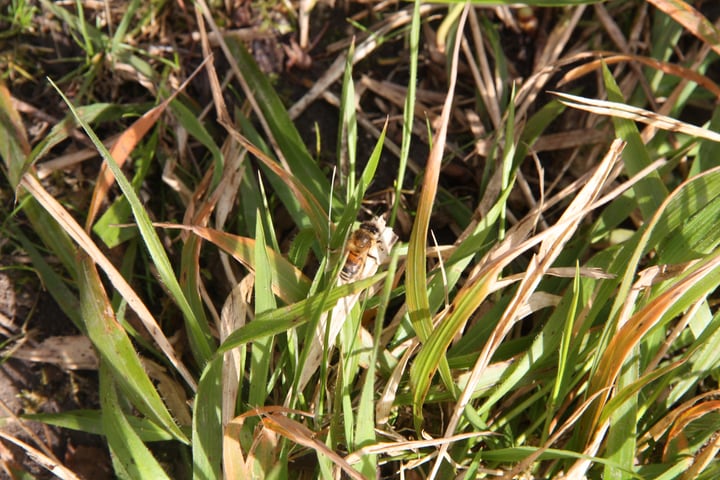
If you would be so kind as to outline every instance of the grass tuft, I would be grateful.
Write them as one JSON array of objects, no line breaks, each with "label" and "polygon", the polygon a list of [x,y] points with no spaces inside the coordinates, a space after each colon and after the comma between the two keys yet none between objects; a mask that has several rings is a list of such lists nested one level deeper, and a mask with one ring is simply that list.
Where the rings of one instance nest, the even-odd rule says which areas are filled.
[{"label": "grass tuft", "polygon": [[[0,332],[4,367],[32,361],[50,363],[64,382],[80,385],[58,411],[33,411],[26,405],[8,406],[4,424],[19,424],[23,432],[0,430],[0,439],[25,453],[0,467],[13,479],[42,467],[65,478],[101,478],[83,470],[69,445],[82,438],[98,451],[95,465],[118,478],[467,478],[717,478],[719,289],[720,281],[720,212],[718,32],[711,7],[681,0],[648,2],[536,1],[519,8],[513,2],[345,3],[345,11],[323,2],[247,3],[36,2],[13,0],[0,11],[0,209]],[[62,442],[33,434],[27,422],[41,422],[59,431]],[[42,299],[36,310],[14,300],[25,290]],[[41,391],[33,378],[25,390],[61,399],[63,391]],[[64,317],[42,310],[54,301]]]}]

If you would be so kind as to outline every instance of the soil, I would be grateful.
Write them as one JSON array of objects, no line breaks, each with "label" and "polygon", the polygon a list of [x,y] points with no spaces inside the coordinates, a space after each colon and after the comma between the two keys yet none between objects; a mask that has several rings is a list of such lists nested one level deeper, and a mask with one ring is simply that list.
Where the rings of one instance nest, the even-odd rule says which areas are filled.
[{"label": "soil", "polygon": [[[50,296],[46,293],[30,270],[0,269],[0,336],[4,350],[3,360],[0,364],[0,406],[6,419],[2,431],[38,448],[36,438],[58,459],[81,478],[102,480],[113,478],[109,454],[102,437],[23,419],[23,415],[38,413],[57,413],[80,409],[99,409],[96,372],[66,370],[48,363],[25,361],[14,358],[12,353],[23,347],[37,345],[44,339],[55,336],[78,335],[77,329],[63,314]],[[0,479],[11,478],[7,471],[27,472],[39,479],[57,478],[34,461],[28,458],[22,449],[3,441],[0,445],[0,458],[6,470],[0,470]]]}]

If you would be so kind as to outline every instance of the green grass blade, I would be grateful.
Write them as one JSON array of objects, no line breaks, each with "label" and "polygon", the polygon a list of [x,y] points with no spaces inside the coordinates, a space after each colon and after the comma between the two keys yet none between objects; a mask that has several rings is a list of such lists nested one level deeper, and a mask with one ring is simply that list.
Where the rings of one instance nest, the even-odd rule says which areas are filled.
[{"label": "green grass blade", "polygon": [[[256,235],[255,244],[255,311],[256,317],[262,313],[275,309],[276,305],[272,287],[274,272],[269,258],[267,254],[263,224],[260,213],[258,212],[255,230]],[[268,374],[272,360],[273,336],[269,336],[255,340],[252,345],[249,377],[250,385],[249,389],[248,402],[251,407],[264,406],[267,394]]]},{"label": "green grass blade", "polygon": [[415,0],[414,3],[409,35],[409,65],[407,91],[403,114],[403,126],[401,146],[401,151],[399,161],[397,179],[395,185],[395,201],[393,205],[388,223],[392,227],[395,225],[397,210],[400,205],[401,191],[403,187],[409,157],[416,100],[418,61],[420,38],[420,8],[421,4],[420,0]]},{"label": "green grass blade", "polygon": [[[273,191],[278,197],[292,218],[296,226],[300,229],[312,228],[312,232],[317,235],[317,228],[319,224],[327,225],[327,216],[321,213],[316,213],[311,207],[307,208],[308,203],[303,203],[287,183],[293,181],[288,178],[284,178],[276,174],[265,162],[261,162],[260,167]],[[249,236],[254,236],[255,218],[258,209],[263,205],[263,201],[259,184],[259,179],[251,175],[244,175],[244,182],[250,185],[249,191],[253,194],[248,194],[242,203],[245,214],[246,228]],[[269,161],[276,161],[264,139],[251,122],[238,112],[236,118],[241,130],[249,140],[261,151],[265,154]],[[326,227],[321,231],[326,235]]]},{"label": "green grass blade", "polygon": [[[699,149],[689,173],[691,176],[711,168],[717,165],[717,159],[720,158],[720,143],[709,141],[709,140],[701,139]],[[708,128],[713,131],[720,131],[720,107],[716,107],[713,112]]]},{"label": "green grass blade", "polygon": [[557,375],[553,387],[545,423],[541,444],[545,444],[550,433],[550,425],[557,406],[566,393],[569,389],[566,382],[572,371],[570,366],[569,355],[574,323],[576,318],[579,301],[581,294],[580,289],[581,285],[578,265],[576,267],[576,273],[571,292],[571,300],[560,340]]},{"label": "green grass blade", "polygon": [[123,44],[123,40],[126,36],[130,23],[133,19],[134,15],[141,3],[140,0],[131,0],[125,7],[125,12],[111,40],[110,52],[113,58],[118,58],[122,50],[125,46]]},{"label": "green grass blade", "polygon": [[105,367],[105,361],[101,361],[101,365],[99,373],[103,431],[107,438],[109,447],[113,457],[116,473],[125,478],[141,480],[161,480],[170,478],[144,444],[124,415],[114,383],[116,372],[111,372],[111,368]]},{"label": "green grass blade", "polygon": [[[650,155],[643,142],[635,123],[628,119],[613,117],[612,120],[617,136],[627,142],[622,158],[629,176],[635,175],[651,163]],[[667,196],[668,192],[661,180],[658,173],[655,171],[650,173],[647,177],[639,182],[633,187],[639,207],[645,219],[649,219]],[[608,94],[608,100],[621,103],[626,103],[619,88],[606,65],[603,65],[603,76]]]},{"label": "green grass blade", "polygon": [[[76,107],[77,114],[88,123],[105,122],[118,120],[126,116],[140,116],[145,111],[153,107],[151,104],[141,104],[119,105],[107,103],[95,103]],[[49,133],[34,147],[30,156],[28,163],[34,163],[45,157],[46,154],[54,147],[68,138],[70,133],[76,126],[75,118],[70,114],[53,126]]]},{"label": "green grass blade", "polygon": [[291,305],[267,312],[259,315],[255,321],[251,322],[230,334],[218,349],[216,353],[220,354],[251,341],[268,336],[278,334],[307,323],[315,315],[330,310],[340,298],[361,292],[378,281],[385,277],[386,273],[381,273],[371,277],[331,289],[329,293],[323,292]]},{"label": "green grass blade", "polygon": [[188,341],[192,352],[198,364],[203,365],[203,359],[207,360],[205,353],[211,334],[200,293],[199,281],[201,277],[199,256],[202,245],[200,238],[192,236],[183,244],[180,265],[180,277],[183,281],[181,288],[187,302],[193,312],[197,312],[196,321],[190,323],[186,321]]},{"label": "green grass blade", "polygon": [[359,182],[353,189],[353,193],[348,202],[338,223],[330,243],[331,248],[341,248],[343,243],[347,237],[348,232],[354,223],[362,204],[367,189],[374,177],[381,155],[387,129],[387,123],[386,123],[379,137],[364,169]]},{"label": "green grass blade", "polygon": [[717,347],[720,343],[720,313],[716,313],[709,323],[701,327],[697,326],[698,321],[694,319],[691,323],[691,328],[697,339],[688,349],[691,353],[688,362],[689,366],[688,370],[673,386],[672,391],[665,402],[666,405],[670,406],[680,401],[682,397],[695,388],[700,380],[710,371],[720,365],[720,351]]},{"label": "green grass blade", "polygon": [[25,162],[30,152],[30,146],[22,120],[18,112],[13,105],[10,93],[4,83],[0,83],[0,136],[3,140],[0,144],[0,155],[4,160],[10,182],[13,189],[17,187],[24,172],[27,167]]},{"label": "green grass blade", "polygon": [[82,254],[79,261],[80,275],[79,287],[80,291],[80,307],[86,332],[107,367],[113,374],[122,391],[139,411],[162,427],[177,439],[187,443],[187,439],[175,422],[146,373],[140,360],[124,330],[117,322],[102,285],[101,280],[90,258]]},{"label": "green grass blade", "polygon": [[414,403],[422,402],[430,388],[432,378],[442,361],[446,361],[447,348],[459,330],[476,310],[489,293],[488,287],[493,276],[498,274],[497,268],[488,272],[481,278],[476,280],[471,288],[458,295],[454,302],[454,307],[449,315],[433,329],[422,348],[416,357],[411,367],[410,376],[414,389]]},{"label": "green grass blade", "polygon": [[221,410],[222,406],[222,370],[223,356],[219,355],[207,363],[199,382],[198,391],[193,404],[193,432],[192,437],[193,469],[193,478],[199,480],[214,480],[222,478],[222,442],[223,434]]},{"label": "green grass blade", "polygon": [[343,78],[340,109],[340,115],[341,125],[338,131],[337,154],[339,165],[340,180],[339,185],[346,185],[346,201],[350,203],[355,185],[355,172],[357,156],[357,133],[356,100],[352,73],[354,50],[354,38],[347,52],[345,72]]},{"label": "green grass blade", "polygon": [[[606,458],[613,463],[604,467],[604,478],[620,480],[626,478],[626,471],[633,471],[636,456],[638,401],[638,394],[628,396],[628,398],[609,416],[610,426],[607,435]],[[639,354],[640,346],[634,348],[636,354],[627,360],[615,387],[621,389],[630,385],[638,379],[639,373]]]},{"label": "green grass blade", "polygon": [[[118,197],[107,209],[93,225],[93,231],[109,249],[113,248],[130,239],[137,237],[137,230],[126,228],[114,228],[114,226],[128,223],[133,210],[125,197]],[[146,142],[137,146],[135,150],[137,154],[136,159],[133,163],[136,168],[131,183],[135,190],[139,192],[148,175],[156,151],[158,147],[158,135],[156,130]]]},{"label": "green grass blade", "polygon": [[[268,259],[272,265],[272,271],[277,273],[273,277],[273,290],[278,297],[288,303],[294,302],[306,297],[310,287],[310,282],[301,271],[280,254],[266,246]],[[200,237],[211,242],[232,256],[250,270],[255,270],[255,240],[230,234],[216,230],[202,227],[185,227]]]},{"label": "green grass blade", "polygon": [[309,153],[303,141],[280,99],[265,75],[258,68],[254,60],[243,45],[231,38],[227,38],[226,42],[232,51],[246,82],[253,89],[258,105],[262,109],[265,120],[272,136],[275,140],[292,173],[317,201],[323,206],[323,210],[328,213],[327,194],[330,190],[329,182]]},{"label": "green grass blade", "polygon": [[[79,301],[76,294],[70,290],[63,279],[47,262],[43,256],[24,234],[13,227],[11,230],[14,237],[19,240],[24,249],[30,257],[34,267],[39,274],[44,286],[51,295],[65,315],[79,328],[83,329],[83,322],[80,315]],[[36,202],[31,197],[29,201]]]},{"label": "green grass blade", "polygon": [[[258,147],[241,134],[233,130],[229,130],[230,134],[259,160],[271,183],[275,186],[275,191],[284,201],[299,228],[303,228],[309,225],[313,226],[319,243],[324,247],[328,237],[328,213],[323,201],[324,197],[319,198],[313,195],[306,184],[290,170],[276,161],[262,149]],[[246,126],[250,124],[244,124],[250,134],[255,133],[254,129]]]},{"label": "green grass blade", "polygon": [[224,156],[212,137],[203,125],[198,118],[197,113],[193,112],[180,101],[176,99],[170,103],[170,108],[176,116],[181,125],[195,138],[209,150],[213,158],[213,179],[212,184],[213,188],[219,183],[223,174]]},{"label": "green grass blade", "polygon": [[[105,430],[103,424],[103,415],[102,411],[94,410],[76,410],[60,413],[42,413],[22,415],[26,419],[45,423],[51,425],[94,434],[99,435],[105,435]],[[165,430],[145,418],[140,418],[132,416],[124,417],[142,442],[157,442],[174,440],[174,437]]]},{"label": "green grass blade", "polygon": [[92,129],[77,113],[73,105],[56,85],[50,79],[50,82],[66,103],[77,120],[82,126],[112,171],[117,182],[131,206],[139,229],[160,276],[171,295],[183,313],[188,328],[191,333],[191,337],[199,340],[194,352],[201,366],[212,354],[213,349],[212,340],[203,333],[204,328],[200,323],[196,314],[192,309],[183,292],[181,287],[176,278],[168,257],[157,234],[153,229],[151,221],[140,200],[135,193],[131,185],[110,154]]},{"label": "green grass blade", "polygon": [[[428,340],[433,329],[427,285],[427,246],[431,212],[437,193],[442,155],[446,145],[447,134],[457,78],[457,66],[459,51],[459,40],[454,46],[450,79],[446,96],[442,109],[439,126],[433,137],[433,143],[427,161],[419,203],[408,246],[406,279],[407,311],[414,330],[422,343]],[[413,403],[414,426],[419,433],[423,419],[422,404],[433,374],[427,368],[429,362],[423,367],[411,370],[411,379],[421,384],[422,388],[415,388]],[[443,381],[447,389],[452,392],[456,389],[447,365],[447,361],[444,351],[438,360]],[[467,4],[458,22],[458,31],[462,31],[467,17]],[[431,349],[437,354],[437,344]],[[437,462],[436,467],[442,462]],[[421,352],[425,349],[423,345]]]},{"label": "green grass blade", "polygon": [[[375,428],[376,420],[375,412],[377,401],[375,397],[377,368],[378,359],[380,355],[380,342],[375,340],[368,364],[368,370],[361,388],[360,398],[357,410],[357,424],[355,432],[355,442],[357,449],[376,443],[377,439]],[[398,249],[393,249],[381,295],[373,335],[376,340],[382,337],[383,324],[379,319],[385,318],[392,291],[392,286],[396,271],[399,254]],[[361,460],[359,471],[368,478],[372,478],[377,470],[378,464],[378,459],[376,455],[364,455]]]}]

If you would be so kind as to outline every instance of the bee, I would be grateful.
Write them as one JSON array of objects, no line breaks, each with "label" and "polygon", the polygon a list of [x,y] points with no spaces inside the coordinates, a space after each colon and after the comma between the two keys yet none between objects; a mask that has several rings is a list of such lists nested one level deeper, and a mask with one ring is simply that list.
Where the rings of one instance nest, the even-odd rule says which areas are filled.
[{"label": "bee", "polygon": [[346,247],[346,251],[347,259],[340,273],[340,278],[345,281],[349,281],[356,277],[360,271],[362,271],[370,251],[376,244],[379,238],[384,225],[380,225],[379,219],[372,221],[363,222],[358,229],[353,232],[348,240]]}]

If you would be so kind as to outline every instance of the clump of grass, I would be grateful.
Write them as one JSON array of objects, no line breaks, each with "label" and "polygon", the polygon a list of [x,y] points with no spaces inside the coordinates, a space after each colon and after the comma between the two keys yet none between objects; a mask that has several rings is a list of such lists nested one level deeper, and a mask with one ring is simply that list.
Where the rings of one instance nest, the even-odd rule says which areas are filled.
[{"label": "clump of grass", "polygon": [[[17,194],[18,206],[3,224],[9,238],[29,255],[41,280],[67,316],[92,343],[98,359],[100,402],[96,409],[27,416],[35,420],[103,435],[117,476],[128,478],[227,478],[388,477],[415,470],[428,477],[713,478],[717,473],[717,315],[713,294],[719,283],[720,170],[715,166],[718,108],[704,106],[719,90],[708,72],[716,60],[713,27],[694,9],[670,10],[665,2],[586,5],[568,1],[565,8],[524,10],[521,23],[508,7],[406,5],[375,23],[361,11],[354,22],[369,22],[300,101],[288,108],[242,42],[220,30],[210,8],[201,1],[190,11],[204,62],[189,82],[175,87],[180,62],[147,56],[130,43],[156,12],[133,2],[115,29],[93,28],[79,4],[75,11],[43,3],[50,13],[64,20],[86,57],[77,67],[87,74],[73,96],[68,94],[69,77],[51,83],[70,113],[34,145],[8,87],[0,88],[5,182]],[[363,212],[363,200],[385,169],[393,169],[386,218],[401,240],[370,256],[373,268],[360,277],[338,282],[345,242]],[[55,154],[70,137],[89,141],[102,158],[92,196],[73,214],[47,190]],[[319,98],[339,104],[335,177],[312,156],[293,119]],[[108,64],[127,66],[157,97],[155,107],[93,101]],[[360,60],[373,60],[379,46],[403,37],[409,61],[398,64],[407,78],[403,86],[362,77]],[[503,46],[509,32],[535,61],[525,76]],[[433,92],[420,59],[442,60],[443,92]],[[60,461],[4,433],[49,468]],[[198,77],[206,81],[208,105],[203,108],[190,93]],[[355,108],[367,87],[385,112]],[[162,461],[157,442],[168,442],[178,455],[172,469]],[[361,130],[376,135],[366,159],[358,148]],[[613,9],[630,9],[637,24],[614,23]],[[157,177],[161,166],[163,183],[152,187],[153,200],[144,201],[141,188]],[[693,44],[685,58],[675,56],[677,39]],[[597,38],[604,51],[590,49],[587,38]],[[547,93],[569,84],[575,94]],[[637,50],[637,31],[651,48]],[[106,253],[119,249],[126,253],[119,262]],[[339,98],[327,88],[341,83]],[[426,159],[410,155],[423,146]]]}]

